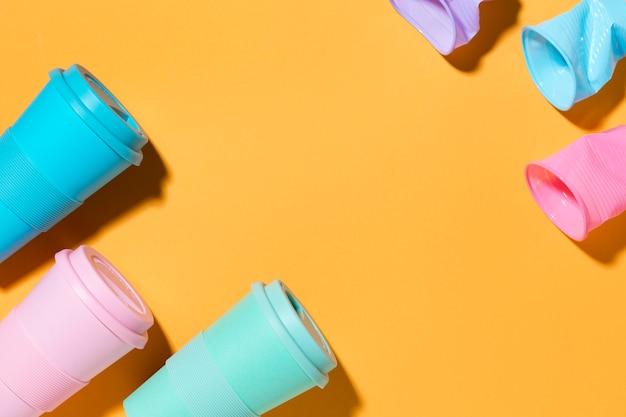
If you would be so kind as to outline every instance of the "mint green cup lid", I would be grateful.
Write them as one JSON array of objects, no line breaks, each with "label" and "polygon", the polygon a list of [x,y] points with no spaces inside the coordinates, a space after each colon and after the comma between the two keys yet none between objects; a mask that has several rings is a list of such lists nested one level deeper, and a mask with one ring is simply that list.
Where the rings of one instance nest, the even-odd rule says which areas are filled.
[{"label": "mint green cup lid", "polygon": [[[305,357],[307,361],[302,361],[301,366],[307,370],[312,364],[316,370],[311,370],[310,375],[315,380],[317,385],[321,387],[325,386],[328,380],[327,373],[337,366],[337,361],[325,338],[302,304],[283,282],[276,280],[263,288],[266,296],[283,327],[275,326],[274,330],[281,334],[281,338],[286,338],[285,331],[298,347],[284,339],[285,346],[294,357],[301,360]],[[262,290],[262,283],[253,284],[253,292]],[[271,313],[267,312],[266,318],[276,320]],[[267,305],[260,300],[260,305]]]}]

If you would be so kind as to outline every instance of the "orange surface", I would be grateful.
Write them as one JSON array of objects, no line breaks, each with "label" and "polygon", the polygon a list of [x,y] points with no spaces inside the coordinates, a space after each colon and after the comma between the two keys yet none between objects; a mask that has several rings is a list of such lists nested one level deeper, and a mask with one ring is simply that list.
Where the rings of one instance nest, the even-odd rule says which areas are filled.
[{"label": "orange surface", "polygon": [[2,316],[25,296],[50,266],[55,251],[85,243],[104,253],[129,279],[150,304],[158,321],[146,350],[132,352],[49,416],[54,417],[124,417],[121,401],[201,329],[207,326],[245,294],[253,281],[284,280],[310,310],[334,348],[341,364],[325,390],[314,389],[273,411],[268,416],[380,417],[385,416],[462,417],[556,417],[623,416],[626,412],[626,217],[615,218],[578,245],[561,234],[538,209],[525,185],[524,164],[555,152],[584,134],[604,130],[624,122],[626,66],[620,63],[611,82],[597,95],[563,114],[552,108],[533,85],[523,59],[519,32],[523,25],[539,23],[572,7],[576,2],[499,0],[482,5],[482,30],[471,44],[444,59],[384,0],[226,2],[222,1],[56,1],[5,1],[0,7],[0,126],[9,127],[46,82],[48,70],[80,63],[93,72],[125,103],[152,138],[142,165],[126,171],[60,224],[0,266],[0,312]]}]

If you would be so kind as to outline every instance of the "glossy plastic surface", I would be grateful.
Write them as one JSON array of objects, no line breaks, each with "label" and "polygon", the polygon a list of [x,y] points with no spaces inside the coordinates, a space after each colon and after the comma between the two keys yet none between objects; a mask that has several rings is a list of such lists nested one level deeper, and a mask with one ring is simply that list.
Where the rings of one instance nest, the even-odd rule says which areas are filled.
[{"label": "glossy plastic surface", "polygon": [[448,55],[455,49],[468,43],[476,34],[480,27],[479,5],[485,0],[391,0],[392,4],[399,13],[421,33],[425,36],[430,43],[443,55]]},{"label": "glossy plastic surface", "polygon": [[577,102],[595,94],[611,79],[617,62],[626,54],[626,2],[619,0],[584,0],[569,11],[535,26],[525,26],[522,31],[522,43],[526,61],[531,77],[538,88],[548,101],[559,110],[568,110]]},{"label": "glossy plastic surface", "polygon": [[533,196],[543,211],[566,235],[577,241],[585,239],[590,231],[626,210],[626,135],[626,126],[619,126],[602,133],[586,135],[557,153],[541,161],[528,164],[526,172],[527,182]]}]

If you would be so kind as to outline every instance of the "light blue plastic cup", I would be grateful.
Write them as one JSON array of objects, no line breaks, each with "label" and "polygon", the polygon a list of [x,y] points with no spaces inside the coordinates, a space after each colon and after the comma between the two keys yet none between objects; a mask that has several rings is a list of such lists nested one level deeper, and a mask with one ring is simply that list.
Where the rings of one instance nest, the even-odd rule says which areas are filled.
[{"label": "light blue plastic cup", "polygon": [[626,2],[622,0],[583,0],[569,11],[535,26],[525,26],[522,31],[522,43],[525,59],[531,76],[536,86],[548,101],[559,110],[568,110],[577,102],[596,94],[612,77],[616,64],[626,53]]},{"label": "light blue plastic cup", "polygon": [[84,68],[76,64],[65,70],[56,69],[50,72],[50,80],[16,122],[0,136],[0,263],[39,234],[48,230],[78,207],[91,195],[131,165],[139,165],[142,159],[141,149],[148,141],[147,135],[124,107],[103,84]]},{"label": "light blue plastic cup", "polygon": [[315,386],[324,387],[328,381],[328,372],[337,366],[337,361],[325,338],[302,305],[285,285],[277,280],[267,285],[256,283],[252,285],[252,291],[234,306],[209,328],[201,332],[169,359],[163,367],[124,401],[124,408],[128,417],[251,417],[260,415],[291,399]]}]

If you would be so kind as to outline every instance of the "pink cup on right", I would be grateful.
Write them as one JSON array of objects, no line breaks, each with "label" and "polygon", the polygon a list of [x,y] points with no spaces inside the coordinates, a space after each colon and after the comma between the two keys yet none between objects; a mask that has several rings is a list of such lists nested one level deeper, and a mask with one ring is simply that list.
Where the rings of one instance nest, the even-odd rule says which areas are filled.
[{"label": "pink cup on right", "polygon": [[539,162],[531,162],[526,169],[526,180],[532,194],[542,210],[562,232],[574,240],[581,241],[585,239],[590,231],[626,210],[626,126],[622,125],[603,132],[584,136],[555,154]]},{"label": "pink cup on right", "polygon": [[147,341],[147,331],[153,323],[153,316],[145,303],[128,282],[103,256],[90,247],[82,246],[75,250],[64,250],[56,254],[56,263],[25,299],[0,322],[0,416],[5,417],[36,417],[55,408],[87,384],[91,379],[134,348],[142,349]]}]

